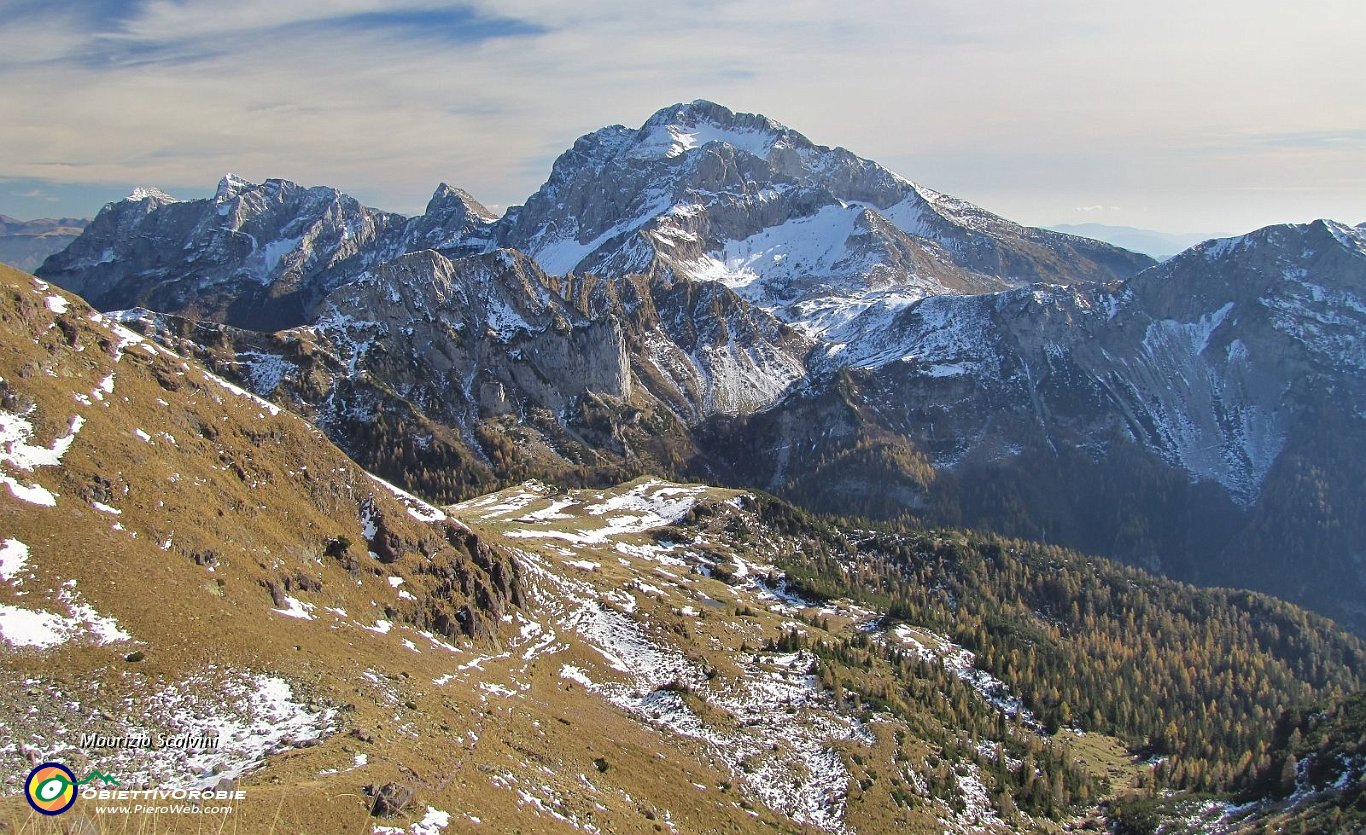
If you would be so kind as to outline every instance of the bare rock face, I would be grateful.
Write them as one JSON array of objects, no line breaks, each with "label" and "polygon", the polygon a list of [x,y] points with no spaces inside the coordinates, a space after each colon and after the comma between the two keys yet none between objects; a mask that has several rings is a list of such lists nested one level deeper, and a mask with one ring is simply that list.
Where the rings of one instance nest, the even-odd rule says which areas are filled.
[{"label": "bare rock face", "polygon": [[373,785],[366,787],[365,793],[371,800],[371,816],[384,818],[395,817],[403,814],[413,805],[416,795],[415,790],[409,785],[391,782],[379,786]]},{"label": "bare rock face", "polygon": [[1286,396],[1305,387],[1329,386],[1346,408],[1366,414],[1366,255],[1366,239],[1358,229],[1321,221],[1310,225],[1271,227],[1241,238],[1206,243],[1129,281],[1105,286],[1039,287],[978,298],[946,297],[924,301],[892,323],[891,349],[855,364],[877,368],[915,392],[917,408],[938,408],[960,430],[953,450],[942,449],[940,460],[947,464],[986,448],[994,456],[1031,441],[1101,450],[1118,435],[1152,451],[1195,481],[1214,481],[1241,503],[1253,502],[1299,420],[1303,399]]},{"label": "bare rock face", "polygon": [[491,239],[497,216],[461,189],[442,183],[435,191],[423,215],[410,219],[404,232],[401,249],[405,252],[410,252],[431,249],[469,254],[487,251],[492,248]]},{"label": "bare rock face", "polygon": [[[972,522],[1009,533],[1119,556],[1191,581],[1255,587],[1325,611],[1360,630],[1366,629],[1366,610],[1360,605],[1363,523],[1357,521],[1366,456],[1366,228],[1322,222],[1271,227],[1238,238],[1207,242],[1127,281],[1066,287],[1040,286],[981,296],[936,296],[885,315],[876,336],[854,346],[821,346],[813,362],[819,379],[760,415],[723,427],[725,459],[746,462],[736,481],[760,485],[828,509],[893,514],[910,511],[933,523]],[[791,449],[819,449],[820,456],[792,456]]]},{"label": "bare rock face", "polygon": [[485,401],[498,410],[509,408],[509,399],[557,412],[587,391],[625,399],[631,392],[630,366],[620,325],[609,317],[591,321],[551,291],[537,266],[522,254],[506,250],[454,262],[430,250],[404,256],[329,296],[323,304],[315,331],[358,372],[372,374],[423,402],[445,405],[440,411],[454,417]]},{"label": "bare rock face", "polygon": [[1127,277],[1152,264],[1152,260],[1099,242],[1019,226],[967,203],[917,185],[843,149],[818,146],[800,134],[760,115],[735,113],[708,101],[663,108],[637,131],[614,125],[583,137],[555,163],[550,179],[524,206],[512,208],[497,226],[498,242],[529,252],[547,272],[587,271],[610,275],[647,271],[656,262],[683,278],[722,281],[752,302],[816,335],[842,331],[868,297],[890,292],[913,299],[936,294],[994,291],[1037,281],[1071,284]]},{"label": "bare rock face", "polygon": [[1207,243],[1163,263],[1095,241],[1021,226],[761,117],[702,101],[663,108],[638,129],[612,125],[578,139],[525,204],[497,217],[460,189],[440,185],[423,215],[410,219],[368,209],[332,190],[225,178],[213,199],[184,202],[147,190],[106,208],[81,237],[40,272],[106,310],[146,307],[156,314],[128,314],[253,390],[308,415],[350,454],[411,487],[454,499],[504,478],[663,471],[761,486],[823,509],[972,525],[1122,556],[1193,580],[1236,578],[1234,542],[1269,566],[1271,547],[1299,552],[1307,535],[1332,576],[1360,576],[1366,530],[1354,528],[1365,459],[1363,229],[1328,223],[1270,228],[1235,240]]},{"label": "bare rock face", "polygon": [[139,190],[125,200],[108,204],[70,248],[51,257],[39,271],[50,281],[80,294],[101,310],[141,307],[183,314],[257,330],[273,330],[305,323],[323,296],[396,253],[406,220],[401,216],[370,209],[332,188],[305,188],[288,181],[272,179],[258,185],[227,174],[212,199],[181,202],[154,190]]}]

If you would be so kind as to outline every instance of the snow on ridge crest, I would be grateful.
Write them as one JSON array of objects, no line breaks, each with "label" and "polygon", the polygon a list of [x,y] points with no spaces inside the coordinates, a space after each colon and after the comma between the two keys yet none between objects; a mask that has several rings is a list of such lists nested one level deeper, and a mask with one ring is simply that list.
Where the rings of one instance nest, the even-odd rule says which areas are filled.
[{"label": "snow on ridge crest", "polygon": [[721,142],[741,151],[766,159],[775,148],[785,146],[809,147],[809,140],[787,127],[761,114],[739,113],[710,101],[700,99],[689,103],[676,104],[659,110],[634,134],[635,144],[629,151],[630,156],[640,158],[662,157],[671,159],[714,142]]},{"label": "snow on ridge crest", "polygon": [[1345,224],[1330,220],[1321,221],[1336,241],[1346,249],[1360,255],[1366,255],[1366,224],[1356,227],[1352,227]]},{"label": "snow on ridge crest", "polygon": [[653,129],[646,139],[635,148],[633,155],[644,156],[654,156],[660,154],[667,158],[675,158],[693,149],[717,142],[724,143],[736,149],[763,158],[767,156],[779,139],[774,135],[757,131],[741,129],[729,129],[704,123],[690,128],[670,124],[660,129]]},{"label": "snow on ridge crest", "polygon": [[132,192],[125,198],[126,201],[133,202],[138,202],[149,199],[165,202],[180,202],[180,201],[155,187],[146,187],[140,186],[134,188]]},{"label": "snow on ridge crest", "polygon": [[230,172],[224,174],[217,187],[214,199],[214,203],[220,203],[235,198],[244,191],[257,187],[256,185]]}]

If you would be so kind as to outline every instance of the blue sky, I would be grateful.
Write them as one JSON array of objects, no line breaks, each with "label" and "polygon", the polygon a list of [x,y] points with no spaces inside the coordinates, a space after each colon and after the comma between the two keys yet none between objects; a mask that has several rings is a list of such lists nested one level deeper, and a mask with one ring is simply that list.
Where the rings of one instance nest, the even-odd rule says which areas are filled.
[{"label": "blue sky", "polygon": [[824,144],[844,146],[919,182],[1030,224],[1098,222],[1177,231],[1232,233],[1275,222],[1331,217],[1351,223],[1366,221],[1366,100],[1358,91],[1366,70],[1366,2],[1342,0],[1297,4],[1259,0],[986,3],[957,0],[750,0],[744,3],[692,0],[647,5],[623,0],[434,2],[429,0],[0,0],[0,137],[0,213],[18,217],[89,214],[138,185],[155,185],[182,198],[208,195],[226,170],[254,180],[277,177],[340,188],[377,207],[415,214],[442,180],[463,187],[497,210],[524,200],[547,176],[552,160],[579,135],[608,124],[640,125],[653,111],[675,102],[707,97],[738,110],[764,113]]}]

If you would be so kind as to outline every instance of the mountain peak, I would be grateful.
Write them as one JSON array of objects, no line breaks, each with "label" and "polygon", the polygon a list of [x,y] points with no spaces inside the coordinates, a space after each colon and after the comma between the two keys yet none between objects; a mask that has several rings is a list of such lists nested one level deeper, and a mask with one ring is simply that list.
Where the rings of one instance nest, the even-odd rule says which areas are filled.
[{"label": "mountain peak", "polygon": [[462,207],[466,213],[490,222],[497,219],[497,214],[486,207],[466,191],[442,181],[435,190],[425,210],[426,214],[433,214],[440,213],[452,207]]},{"label": "mountain peak", "polygon": [[707,124],[718,126],[733,126],[739,123],[759,123],[775,132],[785,130],[784,126],[761,114],[753,114],[736,112],[718,103],[703,99],[697,99],[690,102],[673,104],[656,111],[645,124],[646,128],[657,125],[672,125],[693,126]]},{"label": "mountain peak", "polygon": [[235,198],[244,191],[254,189],[256,185],[229,172],[224,174],[217,187],[214,199],[214,203],[220,203]]},{"label": "mountain peak", "polygon": [[[1278,251],[1285,258],[1297,252],[1305,255],[1338,246],[1354,255],[1366,255],[1366,228],[1353,226],[1329,219],[1320,219],[1307,223],[1285,223],[1269,225],[1245,234],[1231,237],[1206,240],[1176,257],[1197,257],[1216,262],[1238,249],[1255,248]],[[1298,248],[1289,245],[1290,240],[1300,242]]]},{"label": "mountain peak", "polygon": [[764,158],[778,144],[805,146],[812,145],[804,136],[761,114],[739,113],[711,101],[699,99],[689,103],[680,103],[661,109],[651,116],[637,133],[637,153],[643,155],[659,154],[671,158],[713,142],[722,142],[734,148]]},{"label": "mountain peak", "polygon": [[1361,255],[1366,255],[1366,224],[1354,227],[1347,224],[1327,219],[1322,219],[1312,222],[1311,228],[1324,231],[1331,235],[1335,241],[1350,252]]},{"label": "mountain peak", "polygon": [[149,199],[155,200],[161,202],[179,202],[178,200],[155,187],[146,187],[138,186],[124,199],[131,202],[138,202]]}]

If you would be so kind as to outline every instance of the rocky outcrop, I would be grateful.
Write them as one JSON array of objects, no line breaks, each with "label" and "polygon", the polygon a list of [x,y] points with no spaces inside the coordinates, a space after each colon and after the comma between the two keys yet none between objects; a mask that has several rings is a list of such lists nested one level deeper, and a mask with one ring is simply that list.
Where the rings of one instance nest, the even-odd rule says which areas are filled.
[{"label": "rocky outcrop", "polygon": [[1312,224],[1272,227],[1238,238],[1204,244],[1129,280],[1102,285],[1040,286],[990,295],[932,297],[887,316],[876,342],[820,348],[822,377],[765,413],[737,422],[716,422],[720,435],[703,442],[720,452],[716,466],[743,462],[733,477],[833,510],[896,515],[909,512],[928,522],[976,525],[1119,556],[1192,581],[1253,586],[1319,608],[1363,629],[1366,613],[1357,602],[1359,571],[1363,528],[1349,508],[1359,502],[1366,424],[1366,229],[1321,221]]},{"label": "rocky outcrop", "polygon": [[370,554],[388,570],[401,570],[408,574],[414,591],[385,613],[390,618],[456,641],[471,639],[497,642],[500,619],[528,603],[517,562],[489,546],[479,536],[455,522],[447,521],[439,536],[429,530],[415,538],[394,525],[371,500],[360,507],[362,517],[367,519]]},{"label": "rocky outcrop", "polygon": [[631,378],[620,324],[609,317],[590,320],[551,291],[537,266],[522,254],[506,250],[455,262],[431,250],[406,255],[326,298],[313,332],[356,373],[371,373],[409,398],[433,406],[433,414],[452,420],[471,417],[481,398],[498,412],[510,401],[558,412],[587,390],[623,399],[631,394]]},{"label": "rocky outcrop", "polygon": [[547,183],[522,206],[511,209],[497,227],[498,242],[529,252],[549,272],[587,271],[610,275],[643,272],[657,262],[683,278],[722,281],[756,304],[819,335],[837,331],[858,314],[858,303],[870,295],[893,293],[914,298],[943,293],[978,293],[1039,281],[1067,283],[1113,280],[1131,275],[1152,264],[1152,259],[1095,241],[1019,226],[967,203],[917,185],[843,149],[818,146],[799,133],[759,115],[734,113],[716,104],[700,101],[661,109],[637,131],[616,125],[587,135],[557,160]]},{"label": "rocky outcrop", "polygon": [[332,188],[307,188],[277,178],[256,185],[227,174],[211,199],[180,202],[156,190],[139,190],[125,200],[108,204],[73,245],[49,259],[39,272],[49,280],[79,294],[101,310],[143,307],[265,331],[300,325],[311,319],[318,302],[329,292],[397,253],[406,220],[401,216],[370,209]]},{"label": "rocky outcrop", "polygon": [[471,254],[486,251],[491,248],[491,240],[497,216],[462,189],[442,183],[435,191],[423,214],[411,219],[404,230],[401,247],[404,253],[430,249]]}]

